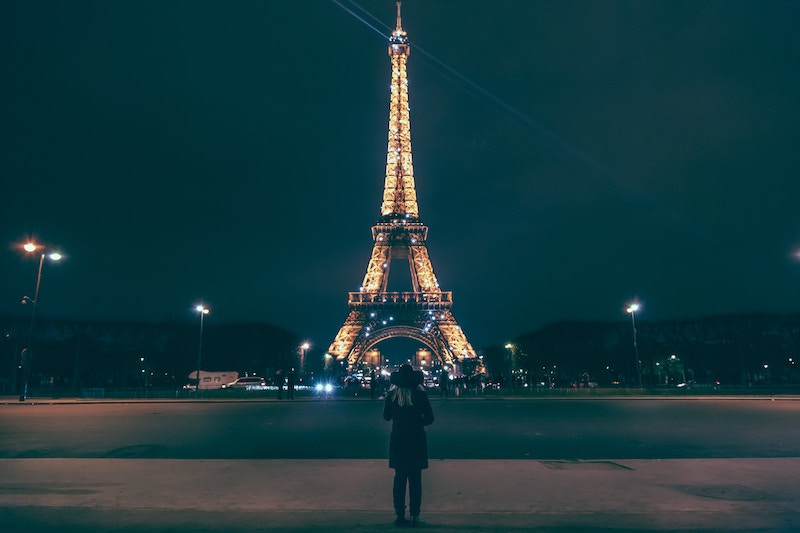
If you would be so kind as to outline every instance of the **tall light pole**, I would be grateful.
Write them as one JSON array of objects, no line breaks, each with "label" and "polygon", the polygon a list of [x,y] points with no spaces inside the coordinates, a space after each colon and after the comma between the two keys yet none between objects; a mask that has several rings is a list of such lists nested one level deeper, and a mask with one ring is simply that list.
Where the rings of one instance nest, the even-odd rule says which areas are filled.
[{"label": "tall light pole", "polygon": [[26,346],[20,354],[20,363],[19,370],[21,382],[19,385],[19,401],[25,401],[27,394],[28,381],[34,350],[35,328],[41,282],[44,260],[47,257],[53,261],[58,261],[62,259],[62,255],[58,252],[52,252],[48,254],[45,247],[32,242],[28,242],[22,246],[27,253],[32,254],[39,251],[40,255],[36,279],[34,297],[24,296],[22,300],[22,304],[32,304],[31,319],[27,336]]},{"label": "tall light pole", "polygon": [[302,376],[304,373],[304,366],[306,353],[310,346],[310,342],[304,341],[300,346],[301,353],[300,362],[300,375]]},{"label": "tall light pole", "polygon": [[639,387],[642,387],[642,380],[640,363],[637,339],[637,331],[635,321],[635,313],[640,309],[640,305],[637,303],[632,303],[626,310],[631,316],[632,323],[633,343],[635,354],[636,373]]},{"label": "tall light pole", "polygon": [[509,357],[510,379],[510,385],[513,389],[514,385],[514,381],[515,359],[515,350],[516,346],[511,343],[507,343],[503,346],[509,351]]},{"label": "tall light pole", "polygon": [[200,319],[199,338],[198,351],[197,374],[196,396],[200,395],[199,394],[201,383],[202,346],[203,340],[204,317],[210,312],[210,309],[199,303],[195,308],[199,315]]}]

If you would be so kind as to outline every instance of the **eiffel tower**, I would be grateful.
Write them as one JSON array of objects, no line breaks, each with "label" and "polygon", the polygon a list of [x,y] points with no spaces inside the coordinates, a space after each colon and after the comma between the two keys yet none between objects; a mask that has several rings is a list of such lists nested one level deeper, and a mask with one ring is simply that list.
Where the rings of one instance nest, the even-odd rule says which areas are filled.
[{"label": "eiffel tower", "polygon": [[[374,244],[368,267],[359,291],[349,293],[349,314],[327,352],[340,361],[346,360],[349,367],[357,364],[368,350],[384,340],[400,337],[413,339],[428,347],[441,363],[456,366],[458,362],[476,357],[476,353],[452,314],[452,293],[440,290],[429,256],[426,242],[428,228],[420,221],[413,173],[406,65],[410,52],[407,34],[401,27],[400,2],[397,2],[397,26],[391,35],[388,50],[392,66],[385,184],[379,220],[372,228]],[[388,292],[387,288],[391,266],[395,260],[406,260],[410,269],[412,292]]]}]

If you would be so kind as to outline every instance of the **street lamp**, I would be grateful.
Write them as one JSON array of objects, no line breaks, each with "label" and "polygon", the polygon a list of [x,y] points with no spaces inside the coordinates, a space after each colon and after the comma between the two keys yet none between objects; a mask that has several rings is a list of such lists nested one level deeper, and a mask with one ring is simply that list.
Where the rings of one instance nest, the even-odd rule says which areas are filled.
[{"label": "street lamp", "polygon": [[640,309],[640,305],[637,303],[632,303],[626,310],[631,316],[632,323],[633,343],[635,354],[636,373],[639,387],[642,387],[642,380],[638,347],[637,338],[637,331],[635,321],[635,313]]},{"label": "street lamp", "polygon": [[300,361],[300,375],[302,376],[304,373],[304,365],[306,352],[310,347],[310,343],[306,341],[300,345],[301,354]]},{"label": "street lamp", "polygon": [[19,401],[25,401],[27,394],[27,389],[30,370],[33,355],[35,327],[43,267],[44,261],[46,257],[53,261],[59,261],[64,257],[58,252],[51,252],[48,254],[45,247],[32,242],[28,242],[23,245],[23,250],[30,254],[40,251],[40,255],[36,279],[35,290],[33,298],[26,295],[22,299],[22,304],[32,304],[32,310],[26,346],[20,354],[20,364],[19,369],[20,377],[22,381],[19,386]]},{"label": "street lamp", "polygon": [[205,315],[209,314],[210,309],[199,303],[195,308],[199,315],[200,319],[199,337],[197,371],[197,378],[196,395],[198,397],[201,383],[201,373],[202,351],[204,320]]},{"label": "street lamp", "polygon": [[504,346],[509,352],[510,381],[510,385],[513,389],[515,385],[514,380],[514,373],[516,364],[515,357],[516,353],[515,352],[516,346],[511,343],[506,343]]}]

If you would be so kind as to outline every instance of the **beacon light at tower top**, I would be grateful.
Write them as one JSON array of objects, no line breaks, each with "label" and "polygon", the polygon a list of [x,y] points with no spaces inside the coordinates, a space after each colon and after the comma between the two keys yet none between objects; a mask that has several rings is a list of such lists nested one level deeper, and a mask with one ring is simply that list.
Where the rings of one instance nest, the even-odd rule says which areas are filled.
[{"label": "beacon light at tower top", "polygon": [[394,45],[395,43],[402,44],[406,44],[408,39],[407,38],[407,33],[402,29],[401,10],[401,2],[396,2],[397,12],[396,23],[396,27],[391,36],[390,40]]}]

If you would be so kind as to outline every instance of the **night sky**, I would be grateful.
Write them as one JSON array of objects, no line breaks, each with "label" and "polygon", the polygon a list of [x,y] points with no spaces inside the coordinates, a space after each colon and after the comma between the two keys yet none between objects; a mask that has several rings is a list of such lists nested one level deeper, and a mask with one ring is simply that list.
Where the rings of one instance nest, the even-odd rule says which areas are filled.
[{"label": "night sky", "polygon": [[[412,45],[409,69],[413,156],[421,219],[429,227],[428,248],[441,288],[454,292],[454,314],[477,350],[563,319],[628,320],[623,308],[635,297],[642,301],[641,321],[748,312],[800,311],[800,262],[792,256],[800,247],[800,68],[800,3],[795,1],[668,1],[406,0],[402,17]],[[0,1],[0,170],[2,174],[0,314],[28,314],[19,299],[32,293],[37,264],[14,247],[29,235],[63,250],[66,260],[45,266],[38,312],[45,317],[157,321],[168,316],[191,319],[193,305],[202,300],[213,309],[207,321],[273,322],[326,349],[347,314],[347,292],[359,289],[373,245],[370,228],[378,219],[385,167],[390,67],[386,39],[331,0],[10,1]],[[396,11],[392,0],[339,1],[387,36]]]}]

